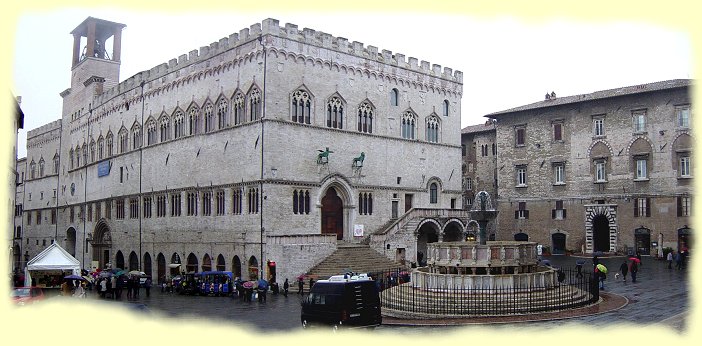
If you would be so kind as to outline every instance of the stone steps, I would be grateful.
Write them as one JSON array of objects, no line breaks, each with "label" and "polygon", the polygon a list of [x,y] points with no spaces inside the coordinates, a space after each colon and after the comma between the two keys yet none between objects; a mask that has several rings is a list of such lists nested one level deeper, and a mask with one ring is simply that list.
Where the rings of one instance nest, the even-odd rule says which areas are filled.
[{"label": "stone steps", "polygon": [[348,271],[359,273],[369,273],[391,271],[403,267],[402,265],[393,261],[388,259],[371,248],[367,245],[359,244],[352,244],[344,242],[339,242],[337,246],[337,250],[309,271],[307,275],[320,279],[325,279],[333,275],[343,274]]}]

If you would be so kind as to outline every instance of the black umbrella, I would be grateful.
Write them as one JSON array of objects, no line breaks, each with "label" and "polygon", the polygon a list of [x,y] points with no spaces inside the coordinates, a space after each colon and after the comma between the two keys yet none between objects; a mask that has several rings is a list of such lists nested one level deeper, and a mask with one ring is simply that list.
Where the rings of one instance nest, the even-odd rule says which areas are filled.
[{"label": "black umbrella", "polygon": [[64,279],[69,280],[78,280],[85,281],[85,277],[84,279],[83,277],[78,275],[73,274],[71,275],[65,276]]}]

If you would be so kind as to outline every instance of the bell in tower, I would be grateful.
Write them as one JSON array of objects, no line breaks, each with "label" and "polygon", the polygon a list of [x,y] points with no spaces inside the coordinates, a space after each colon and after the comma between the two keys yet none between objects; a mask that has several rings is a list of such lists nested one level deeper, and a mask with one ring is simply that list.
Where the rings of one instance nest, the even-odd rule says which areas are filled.
[{"label": "bell in tower", "polygon": [[[76,66],[86,59],[91,58],[120,62],[121,40],[121,32],[126,25],[90,17],[89,17],[78,26],[70,33],[74,36],[73,57],[72,67]],[[112,52],[108,52],[108,41],[111,39]],[[84,42],[84,46],[82,46],[83,38],[85,38]]]}]

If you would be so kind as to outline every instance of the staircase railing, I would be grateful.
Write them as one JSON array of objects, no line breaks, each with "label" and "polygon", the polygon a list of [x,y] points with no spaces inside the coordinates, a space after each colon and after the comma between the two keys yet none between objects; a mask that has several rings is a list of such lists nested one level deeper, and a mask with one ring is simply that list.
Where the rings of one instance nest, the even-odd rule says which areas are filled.
[{"label": "staircase railing", "polygon": [[386,226],[378,229],[377,231],[369,235],[363,242],[367,243],[379,241],[381,242],[385,240],[389,237],[400,231],[411,221],[417,218],[468,218],[470,215],[469,211],[458,209],[444,209],[422,208],[412,208],[393,222]]}]

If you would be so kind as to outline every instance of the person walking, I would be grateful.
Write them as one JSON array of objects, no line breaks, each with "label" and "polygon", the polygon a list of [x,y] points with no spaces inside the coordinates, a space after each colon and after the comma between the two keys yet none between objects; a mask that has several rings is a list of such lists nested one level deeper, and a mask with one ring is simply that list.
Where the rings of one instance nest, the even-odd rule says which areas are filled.
[{"label": "person walking", "polygon": [[676,252],[675,256],[676,268],[677,270],[681,270],[682,268],[682,256],[680,252]]},{"label": "person walking", "polygon": [[288,294],[289,284],[287,277],[284,282],[283,289],[284,291],[284,295],[286,298]]},{"label": "person walking", "polygon": [[152,283],[152,281],[150,277],[146,279],[145,284],[145,293],[147,298],[150,297],[150,291]]},{"label": "person walking", "polygon": [[315,281],[314,280],[311,276],[309,280],[309,284],[310,292],[313,286]]},{"label": "person walking", "polygon": [[628,266],[626,260],[624,260],[620,267],[620,271],[624,282],[626,282],[626,277],[628,273]]},{"label": "person walking", "polygon": [[631,272],[632,282],[636,282],[636,278],[638,270],[638,265],[636,260],[631,260],[631,263],[629,267],[629,271]]},{"label": "person walking", "polygon": [[602,264],[600,263],[596,265],[595,270],[596,273],[598,278],[600,291],[601,290],[605,290],[604,283],[606,279],[607,268]]},{"label": "person walking", "polygon": [[668,269],[672,269],[673,255],[673,253],[676,251],[671,251],[670,253],[669,251],[667,255]]},{"label": "person walking", "polygon": [[304,281],[303,280],[302,276],[298,278],[298,294],[303,294]]}]

